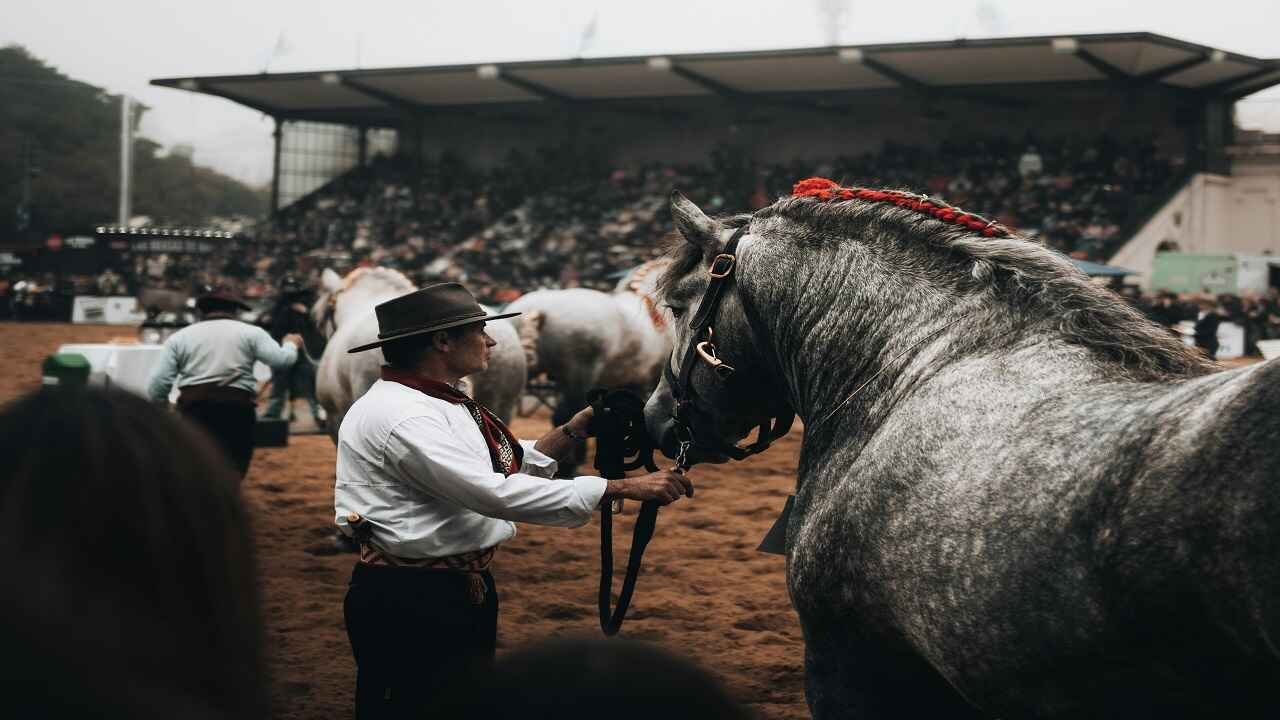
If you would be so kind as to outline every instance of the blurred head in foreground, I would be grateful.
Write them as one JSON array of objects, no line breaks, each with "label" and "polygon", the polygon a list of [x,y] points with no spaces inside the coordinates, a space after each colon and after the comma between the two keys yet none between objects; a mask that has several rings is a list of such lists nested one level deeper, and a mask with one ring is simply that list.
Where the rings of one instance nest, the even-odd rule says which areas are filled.
[{"label": "blurred head in foreground", "polygon": [[0,594],[0,643],[10,660],[0,682],[7,712],[14,717],[181,718],[265,718],[267,684],[261,649],[262,629],[248,521],[237,488],[237,475],[209,438],[179,418],[131,394],[96,389],[49,387],[21,398],[0,410],[0,433],[6,448],[0,467],[0,563],[6,570],[6,592]]},{"label": "blurred head in foreground", "polygon": [[540,643],[500,656],[491,674],[456,684],[432,716],[454,719],[481,718],[532,720],[568,720],[606,717],[612,720],[689,720],[711,718],[722,720],[746,720],[755,716],[734,701],[715,677],[689,660],[652,644],[621,639],[567,638]]}]

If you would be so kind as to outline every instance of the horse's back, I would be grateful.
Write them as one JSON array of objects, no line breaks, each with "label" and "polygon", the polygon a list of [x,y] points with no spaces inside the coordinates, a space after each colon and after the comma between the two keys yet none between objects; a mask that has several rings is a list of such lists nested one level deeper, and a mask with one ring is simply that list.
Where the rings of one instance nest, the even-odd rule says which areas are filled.
[{"label": "horse's back", "polygon": [[[1272,602],[1280,592],[1280,458],[1274,438],[1280,437],[1280,362],[1168,383],[1036,383],[1032,377],[957,375],[919,402],[902,401],[891,422],[853,457],[828,457],[830,486],[820,496],[803,497],[791,569],[792,595],[803,616],[822,617],[832,596],[850,599],[840,618],[858,617],[863,632],[891,634],[922,655],[955,686],[987,708],[1005,708],[1011,715],[1045,711],[1044,702],[1061,702],[1063,707],[1137,707],[1164,695],[1193,702],[1255,703],[1241,677],[1280,679],[1280,606]],[[1096,657],[1076,668],[1061,658]],[[1207,661],[1224,671],[1202,670]]]}]

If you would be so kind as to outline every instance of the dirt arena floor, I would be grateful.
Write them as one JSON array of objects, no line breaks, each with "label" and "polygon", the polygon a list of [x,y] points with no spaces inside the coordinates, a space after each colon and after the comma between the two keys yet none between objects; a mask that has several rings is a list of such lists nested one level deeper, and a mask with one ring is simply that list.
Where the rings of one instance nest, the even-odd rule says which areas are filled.
[{"label": "dirt arena floor", "polygon": [[[800,433],[798,428],[767,453],[737,465],[695,468],[696,495],[661,511],[655,537],[650,546],[622,636],[655,642],[692,658],[721,677],[733,695],[766,719],[808,718],[803,696],[802,637],[786,593],[783,558],[754,551],[793,488]],[[353,556],[332,553],[334,447],[326,435],[293,436],[288,447],[257,450],[244,492],[255,517],[277,719],[351,718],[354,668],[342,620],[342,602]],[[575,530],[522,525],[517,537],[501,547],[493,563],[501,600],[499,652],[550,636],[599,634],[595,601],[599,572],[597,522]],[[132,335],[128,328],[0,323],[0,404],[40,385],[40,361],[64,342],[103,342]],[[624,566],[636,503],[615,528],[615,567]],[[513,423],[517,437],[537,437],[550,426],[546,414]],[[1231,367],[1256,361],[1243,359],[1224,363]]]},{"label": "dirt arena floor", "polygon": [[[692,658],[721,677],[735,697],[754,708],[762,718],[804,718],[801,634],[785,590],[783,557],[754,551],[792,490],[799,444],[799,428],[767,453],[737,465],[694,469],[695,495],[661,511],[622,636],[655,642]],[[334,447],[326,435],[293,436],[288,447],[258,449],[244,489],[254,515],[266,605],[265,614],[274,679],[275,718],[351,718],[354,668],[342,621],[342,602],[353,556],[332,553]],[[599,530],[595,522],[573,531],[522,524],[518,536],[501,547],[493,563],[500,595],[499,652],[550,636],[599,634],[595,601],[599,572]],[[64,342],[106,342],[132,333],[131,328],[0,323],[0,403],[40,386],[40,362]],[[624,566],[636,504],[630,503],[615,531],[615,567]],[[518,437],[537,437],[550,426],[545,414],[513,423]]]}]

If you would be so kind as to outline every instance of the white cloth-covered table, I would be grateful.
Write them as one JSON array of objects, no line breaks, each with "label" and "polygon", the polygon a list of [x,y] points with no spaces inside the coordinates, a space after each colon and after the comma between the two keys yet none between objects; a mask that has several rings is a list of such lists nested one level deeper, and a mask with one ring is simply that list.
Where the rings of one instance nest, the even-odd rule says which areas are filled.
[{"label": "white cloth-covered table", "polygon": [[[146,397],[148,381],[152,372],[160,360],[163,350],[160,344],[87,343],[83,344],[64,344],[58,348],[57,353],[76,353],[84,356],[90,363],[90,384],[115,387]],[[271,379],[271,370],[262,363],[255,363],[254,377],[261,382]],[[171,400],[176,398],[176,388],[170,395]]]}]

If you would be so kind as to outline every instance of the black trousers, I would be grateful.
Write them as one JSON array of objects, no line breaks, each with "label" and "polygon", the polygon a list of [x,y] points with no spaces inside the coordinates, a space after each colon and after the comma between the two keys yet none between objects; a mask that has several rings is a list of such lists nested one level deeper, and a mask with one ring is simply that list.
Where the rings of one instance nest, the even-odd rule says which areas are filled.
[{"label": "black trousers", "polygon": [[232,403],[202,400],[180,404],[181,412],[208,432],[214,438],[243,478],[247,473],[254,450],[254,428],[256,421],[255,409],[253,405],[241,403]]},{"label": "black trousers", "polygon": [[372,720],[426,717],[438,690],[472,674],[488,672],[495,654],[498,607],[498,597],[492,575],[486,570],[483,575],[487,590],[483,604],[472,604],[465,575],[454,572],[356,564],[344,603],[344,619],[357,666],[356,713],[357,720]]}]

